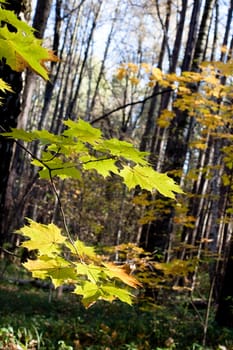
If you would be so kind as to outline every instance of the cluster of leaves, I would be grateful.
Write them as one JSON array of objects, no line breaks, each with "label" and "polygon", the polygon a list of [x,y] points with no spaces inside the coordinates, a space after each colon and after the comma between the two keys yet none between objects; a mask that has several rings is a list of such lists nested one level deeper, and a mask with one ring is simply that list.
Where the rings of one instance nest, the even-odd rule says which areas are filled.
[{"label": "cluster of leaves", "polygon": [[40,177],[46,179],[50,179],[56,175],[62,179],[73,178],[82,181],[82,171],[94,170],[105,178],[114,175],[120,176],[127,187],[132,189],[138,186],[142,189],[152,192],[156,190],[163,195],[175,199],[175,193],[182,193],[181,188],[166,174],[159,173],[152,168],[146,159],[147,153],[138,151],[131,143],[113,138],[109,140],[104,139],[100,130],[91,126],[92,125],[80,119],[77,121],[70,120],[64,121],[66,128],[61,135],[55,135],[45,130],[39,130],[28,132],[23,130],[15,129],[8,133],[2,134],[6,137],[17,139],[27,142],[38,140],[42,146],[47,146],[43,150],[40,159],[35,156],[31,155],[33,159],[32,164],[42,168],[39,172]]},{"label": "cluster of leaves", "polygon": [[42,279],[51,278],[55,288],[65,284],[71,284],[75,286],[73,293],[83,296],[83,304],[87,307],[91,305],[98,299],[102,299],[112,301],[117,298],[124,302],[131,304],[130,292],[121,287],[119,283],[117,285],[117,279],[129,286],[136,288],[140,283],[132,276],[128,275],[124,269],[104,260],[96,254],[93,248],[86,246],[79,240],[71,241],[61,234],[60,230],[55,224],[44,225],[37,223],[29,219],[29,225],[22,228],[19,232],[26,237],[31,238],[23,243],[22,246],[30,250],[38,250],[38,255],[36,260],[31,260],[23,264],[31,272],[33,277]]},{"label": "cluster of leaves", "polygon": [[[48,70],[46,66],[46,62],[57,61],[58,59],[52,52],[42,47],[41,41],[34,36],[34,29],[24,22],[17,18],[17,16],[11,11],[5,9],[4,6],[7,2],[2,0],[0,2],[0,44],[1,48],[0,53],[0,60],[4,59],[7,65],[9,65],[13,71],[22,72],[25,68],[29,68],[46,80],[48,79]],[[4,92],[7,91],[12,91],[9,85],[0,78],[0,90]],[[11,30],[8,30],[10,26]]]},{"label": "cluster of leaves", "polygon": [[[138,186],[149,191],[157,190],[162,194],[171,198],[175,198],[175,194],[183,191],[167,175],[156,172],[149,164],[146,159],[147,153],[136,150],[131,143],[114,139],[107,140],[103,138],[100,130],[93,127],[83,120],[74,121],[68,120],[64,122],[66,128],[61,135],[54,135],[45,130],[28,132],[23,130],[15,129],[8,133],[4,133],[4,136],[21,140],[27,142],[39,141],[42,147],[41,158],[32,155],[32,164],[41,168],[39,172],[40,177],[52,181],[56,175],[62,179],[73,178],[82,183],[82,171],[96,171],[105,178],[109,176],[120,176],[125,184],[130,189]],[[126,274],[123,269],[112,264],[103,263],[102,259],[98,259],[93,249],[87,247],[78,240],[74,242],[67,231],[67,237],[61,235],[60,230],[54,224],[44,225],[36,223],[30,220],[29,225],[22,228],[19,232],[31,240],[22,243],[24,247],[30,250],[39,250],[38,260],[28,262],[23,265],[31,271],[34,278],[43,278],[50,277],[56,288],[65,283],[76,283],[75,293],[82,295],[84,304],[88,306],[100,298],[111,301],[116,298],[131,304],[130,293],[109,281],[118,278],[124,283],[132,287],[136,287],[140,284],[131,276]]]},{"label": "cluster of leaves", "polygon": [[144,288],[140,292],[138,299],[142,302],[146,301],[147,305],[151,300],[153,305],[156,302],[153,297],[151,299],[148,295],[144,299],[144,292],[149,290],[160,291],[175,290],[185,292],[192,290],[186,285],[181,287],[176,283],[181,279],[188,279],[189,274],[193,272],[195,269],[197,262],[195,258],[187,260],[178,259],[174,259],[170,262],[158,262],[162,259],[160,253],[153,252],[153,253],[148,252],[132,243],[122,244],[115,247],[121,259],[128,262],[128,267],[142,284]]}]

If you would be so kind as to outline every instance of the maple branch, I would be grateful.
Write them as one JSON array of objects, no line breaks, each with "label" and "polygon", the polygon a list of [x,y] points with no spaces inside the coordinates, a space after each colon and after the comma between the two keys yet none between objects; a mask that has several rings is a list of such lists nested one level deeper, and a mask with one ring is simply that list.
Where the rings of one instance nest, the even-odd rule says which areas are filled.
[{"label": "maple branch", "polygon": [[[38,161],[43,165],[49,170],[50,168],[39,158],[35,155],[29,150],[19,141],[17,139],[13,139],[14,142],[22,149],[28,154],[30,155],[32,159],[34,159]],[[0,124],[0,128],[3,132],[7,132],[7,130],[1,125]]]},{"label": "maple branch", "polygon": [[77,251],[75,245],[68,228],[66,218],[61,201],[60,197],[56,188],[56,186],[53,179],[52,174],[52,170],[54,169],[50,169],[48,166],[47,168],[49,172],[49,177],[53,192],[57,201],[62,217],[63,222],[66,234],[70,242],[76,251]]},{"label": "maple branch", "polygon": [[95,160],[90,160],[80,163],[83,165],[84,163],[84,165],[92,162],[103,161],[111,159],[118,159],[114,156],[108,156],[104,158],[93,159]]},{"label": "maple branch", "polygon": [[139,104],[143,104],[147,101],[156,96],[161,95],[165,93],[168,93],[173,91],[173,89],[172,88],[168,88],[170,89],[162,90],[144,98],[143,100],[140,100],[132,102],[127,103],[114,109],[109,112],[106,113],[90,122],[91,126],[92,125],[95,123],[100,121],[101,120],[106,118],[110,115],[118,111],[126,108],[130,106],[133,106]]},{"label": "maple branch", "polygon": [[[61,201],[57,190],[55,184],[53,180],[52,173],[53,170],[59,170],[57,169],[52,169],[45,163],[49,161],[49,160],[42,161],[44,160],[42,160],[25,147],[22,143],[15,139],[12,140],[22,149],[28,154],[29,154],[31,158],[36,160],[40,162],[48,171],[49,173],[49,178],[52,189],[53,192],[56,199],[61,213],[64,226],[67,236],[71,243],[74,247],[76,249],[74,242],[70,234],[67,224],[65,215]],[[2,131],[6,132],[5,128],[0,125],[0,127],[2,130]],[[57,154],[57,153],[52,157],[55,158]]]}]

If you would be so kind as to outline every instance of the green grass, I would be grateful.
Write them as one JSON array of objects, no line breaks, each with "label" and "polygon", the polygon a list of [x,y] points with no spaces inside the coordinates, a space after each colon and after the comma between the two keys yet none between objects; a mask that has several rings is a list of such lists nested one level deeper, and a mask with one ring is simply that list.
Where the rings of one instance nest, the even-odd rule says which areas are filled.
[{"label": "green grass", "polygon": [[[176,300],[167,303],[166,308],[157,307],[153,310],[143,310],[137,306],[133,307],[117,302],[111,304],[100,302],[86,310],[75,295],[64,293],[61,299],[56,298],[54,291],[52,297],[48,291],[19,286],[10,283],[0,285],[0,350],[5,349],[1,342],[4,337],[25,345],[24,349],[57,350],[77,350],[81,349],[94,350],[145,350],[168,349],[189,350],[218,349],[218,344],[227,345],[227,350],[233,349],[233,332],[229,330],[219,330],[212,321],[210,325],[209,347],[204,348],[200,346],[202,338],[202,328],[195,314]],[[169,337],[174,340],[169,349],[165,344]],[[33,348],[32,340],[37,341],[37,346]]]},{"label": "green grass", "polygon": [[81,305],[76,296],[66,294],[60,299],[53,297],[49,302],[49,292],[39,290],[27,289],[20,287],[8,285],[0,287],[0,327],[12,327],[15,333],[22,333],[21,342],[25,343],[25,337],[24,333],[29,332],[32,338],[40,342],[40,349],[58,349],[58,342],[62,340],[67,344],[72,346],[76,343],[81,343],[84,349],[106,349],[107,345],[112,349],[116,346],[117,349],[126,349],[123,344],[128,344],[138,336],[138,343],[142,343],[146,341],[145,336],[148,337],[148,331],[152,330],[152,326],[147,328],[149,319],[146,321],[147,314],[137,320],[137,310],[120,303],[109,304],[101,302],[87,310]]}]

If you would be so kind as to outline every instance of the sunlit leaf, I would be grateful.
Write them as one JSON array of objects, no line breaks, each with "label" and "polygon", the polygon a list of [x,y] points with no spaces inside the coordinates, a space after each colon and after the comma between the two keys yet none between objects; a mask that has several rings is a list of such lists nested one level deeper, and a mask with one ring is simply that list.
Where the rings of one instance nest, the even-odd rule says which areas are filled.
[{"label": "sunlit leaf", "polygon": [[91,161],[86,163],[87,164],[83,164],[83,168],[86,170],[90,170],[91,169],[95,170],[101,175],[105,178],[113,173],[117,174],[118,173],[118,169],[116,165],[115,166],[116,160],[114,159],[102,159],[100,158],[95,161]]},{"label": "sunlit leaf", "polygon": [[147,164],[147,160],[144,158],[149,154],[146,152],[141,152],[134,147],[131,143],[113,138],[109,140],[106,140],[99,145],[96,149],[102,151],[108,152],[112,155],[117,157],[121,157],[133,162],[143,165]]},{"label": "sunlit leaf", "polygon": [[61,231],[56,225],[52,224],[46,225],[38,223],[28,218],[29,225],[26,225],[17,232],[24,236],[30,239],[22,243],[22,246],[30,250],[38,250],[40,255],[54,256],[54,253],[59,253],[60,249],[59,245],[64,243],[66,240],[65,236],[61,235]]},{"label": "sunlit leaf", "polygon": [[[44,153],[44,156],[48,156],[47,160],[45,157],[42,161],[35,159],[31,162],[34,165],[42,168],[39,172],[40,178],[45,179],[49,179],[56,176],[60,177],[61,179],[72,178],[76,179],[81,181],[82,177],[80,172],[76,167],[76,165],[70,162],[63,162],[60,158],[54,157],[52,155],[49,157],[50,153]],[[50,158],[51,160],[48,159]]]},{"label": "sunlit leaf", "polygon": [[107,283],[101,287],[101,289],[104,293],[103,294],[103,299],[110,301],[114,300],[116,298],[130,305],[132,305],[132,299],[133,295],[128,292],[127,290],[120,288],[118,288],[113,285],[107,284]]},{"label": "sunlit leaf", "polygon": [[[10,32],[5,25],[4,27],[0,28],[0,44],[1,46],[0,59],[5,58],[8,65],[14,70],[19,72],[23,70],[28,67],[30,68],[46,80],[48,80],[48,71],[45,65],[45,62],[50,61],[58,61],[57,57],[51,52],[41,46],[41,41],[35,38],[33,34],[28,30],[26,34],[21,32],[22,31]],[[0,9],[0,13],[7,10]],[[13,14],[13,12],[7,11],[9,12]],[[18,27],[18,21],[17,23],[17,29]]]},{"label": "sunlit leaf", "polygon": [[100,297],[101,295],[101,291],[99,287],[94,283],[88,281],[84,281],[86,282],[83,282],[79,285],[77,285],[73,293],[79,295],[80,295],[83,297],[82,302],[83,303],[85,307],[89,307],[95,303]]},{"label": "sunlit leaf", "polygon": [[83,142],[86,142],[90,144],[97,144],[95,143],[101,140],[101,131],[98,129],[93,127],[88,123],[83,120],[79,119],[79,120],[75,122],[76,121],[68,120],[64,121],[64,123],[68,128],[69,129],[65,130],[63,134],[69,136],[74,137]]},{"label": "sunlit leaf", "polygon": [[106,268],[105,272],[109,277],[114,278],[118,278],[123,282],[131,287],[136,288],[141,285],[139,281],[131,275],[130,275],[125,271],[124,267],[118,266],[114,264],[109,262],[110,263],[104,263],[104,265]]},{"label": "sunlit leaf", "polygon": [[8,138],[19,139],[26,142],[30,142],[36,139],[36,137],[34,133],[33,132],[29,132],[22,129],[11,128],[11,132],[8,132],[2,133],[3,136]]},{"label": "sunlit leaf", "polygon": [[31,272],[33,277],[43,279],[50,277],[55,287],[56,288],[66,283],[74,283],[77,279],[74,268],[70,264],[68,261],[60,257],[51,258],[46,255],[41,256],[36,260],[30,260],[22,265]]},{"label": "sunlit leaf", "polygon": [[101,275],[103,269],[99,266],[97,266],[93,264],[78,263],[77,262],[76,267],[77,274],[81,275],[85,275],[92,283],[97,283],[97,282]]},{"label": "sunlit leaf", "polygon": [[71,244],[70,242],[67,242],[66,245],[71,251],[74,255],[78,255],[81,259],[88,257],[92,259],[96,259],[96,255],[94,247],[89,246],[85,245],[82,241],[78,239]]},{"label": "sunlit leaf", "polygon": [[10,85],[4,81],[4,80],[0,78],[0,90],[3,92],[8,92],[6,91],[12,92],[13,92],[13,91]]},{"label": "sunlit leaf", "polygon": [[175,183],[173,179],[167,176],[167,174],[161,174],[151,168],[153,167],[136,165],[135,167],[124,166],[124,167],[120,172],[120,176],[122,176],[126,185],[130,189],[134,188],[139,185],[141,188],[146,190],[151,191],[157,190],[163,195],[170,198],[175,198],[175,193],[183,193],[182,189]]}]

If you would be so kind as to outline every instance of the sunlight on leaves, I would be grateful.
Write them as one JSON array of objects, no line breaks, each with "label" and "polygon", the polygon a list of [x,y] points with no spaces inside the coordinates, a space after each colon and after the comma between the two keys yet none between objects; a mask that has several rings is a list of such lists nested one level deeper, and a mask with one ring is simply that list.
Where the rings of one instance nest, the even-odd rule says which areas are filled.
[{"label": "sunlight on leaves", "polygon": [[64,243],[67,238],[61,234],[61,230],[57,226],[53,224],[46,225],[40,224],[28,218],[29,225],[26,225],[17,232],[24,236],[29,238],[29,240],[22,243],[22,246],[30,250],[39,250],[41,256],[45,254],[49,256],[54,256],[54,253],[59,253],[60,249],[59,245]]}]

